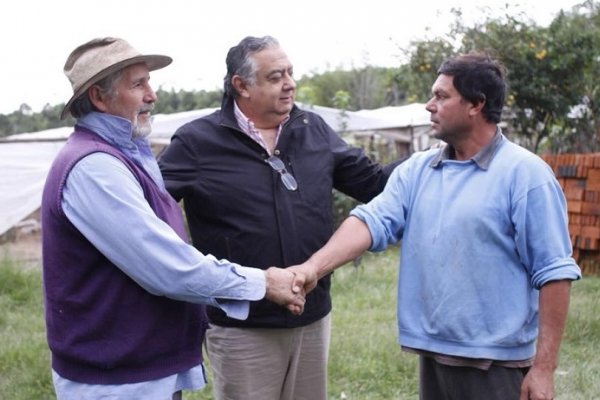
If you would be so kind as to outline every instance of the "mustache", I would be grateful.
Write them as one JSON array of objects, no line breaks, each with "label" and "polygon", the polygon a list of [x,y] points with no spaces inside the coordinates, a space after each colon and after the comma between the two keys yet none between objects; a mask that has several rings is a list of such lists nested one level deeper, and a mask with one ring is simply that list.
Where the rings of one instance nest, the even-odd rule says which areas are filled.
[{"label": "mustache", "polygon": [[148,105],[141,107],[138,111],[138,113],[152,112],[154,108],[154,107],[153,103],[152,105]]}]

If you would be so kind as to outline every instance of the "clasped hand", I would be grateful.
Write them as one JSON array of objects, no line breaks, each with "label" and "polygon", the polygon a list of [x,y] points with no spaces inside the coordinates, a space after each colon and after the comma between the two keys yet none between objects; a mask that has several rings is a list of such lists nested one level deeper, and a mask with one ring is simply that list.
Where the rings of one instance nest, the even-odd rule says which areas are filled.
[{"label": "clasped hand", "polygon": [[316,286],[317,280],[317,276],[314,271],[303,264],[284,269],[275,267],[271,267],[266,270],[267,289],[265,297],[270,300],[285,307],[291,312],[296,315],[302,314],[304,307],[306,294]]}]

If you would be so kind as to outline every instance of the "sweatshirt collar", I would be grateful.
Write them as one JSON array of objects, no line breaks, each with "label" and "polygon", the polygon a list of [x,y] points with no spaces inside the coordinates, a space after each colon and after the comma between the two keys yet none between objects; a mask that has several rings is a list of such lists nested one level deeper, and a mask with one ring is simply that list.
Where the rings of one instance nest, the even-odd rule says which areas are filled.
[{"label": "sweatshirt collar", "polygon": [[[472,157],[470,158],[481,170],[486,170],[490,167],[491,162],[497,151],[497,150],[505,139],[500,127],[497,127],[496,132],[491,141]],[[455,149],[451,145],[447,144],[442,147],[438,154],[432,161],[430,164],[431,167],[436,168],[441,165],[443,161],[450,160],[454,160]]]}]

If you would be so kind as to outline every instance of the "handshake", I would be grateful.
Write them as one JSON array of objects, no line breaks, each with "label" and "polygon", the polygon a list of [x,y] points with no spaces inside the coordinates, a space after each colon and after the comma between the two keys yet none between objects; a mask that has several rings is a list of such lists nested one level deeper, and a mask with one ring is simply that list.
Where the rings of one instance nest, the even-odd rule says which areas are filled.
[{"label": "handshake", "polygon": [[287,268],[270,267],[265,271],[266,281],[266,291],[265,298],[285,307],[291,312],[296,315],[302,314],[304,307],[306,294],[310,292],[317,284],[318,276],[316,271],[307,262]]}]

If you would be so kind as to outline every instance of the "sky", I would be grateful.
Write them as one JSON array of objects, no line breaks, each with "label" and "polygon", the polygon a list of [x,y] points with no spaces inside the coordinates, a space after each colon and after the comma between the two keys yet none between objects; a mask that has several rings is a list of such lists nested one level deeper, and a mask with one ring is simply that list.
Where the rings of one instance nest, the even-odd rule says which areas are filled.
[{"label": "sky", "polygon": [[404,62],[400,49],[407,47],[410,41],[427,39],[449,33],[449,24],[455,20],[450,11],[453,7],[462,9],[464,22],[469,25],[488,16],[523,13],[541,26],[547,26],[561,9],[568,11],[580,0],[456,0],[452,2],[437,0],[410,2],[394,0],[302,0],[293,2],[277,0],[94,0],[12,0],[4,3],[2,9],[3,21],[0,25],[0,48],[3,54],[0,61],[0,114],[12,113],[25,103],[38,113],[46,103],[54,105],[68,101],[73,91],[63,72],[64,61],[74,48],[95,37],[109,36],[122,37],[144,54],[165,54],[175,59],[169,67],[151,73],[151,83],[154,89],[213,90],[221,88],[227,51],[244,37],[270,35],[276,37],[294,65],[296,78],[339,68],[356,68],[368,65],[387,67],[398,66]]}]

